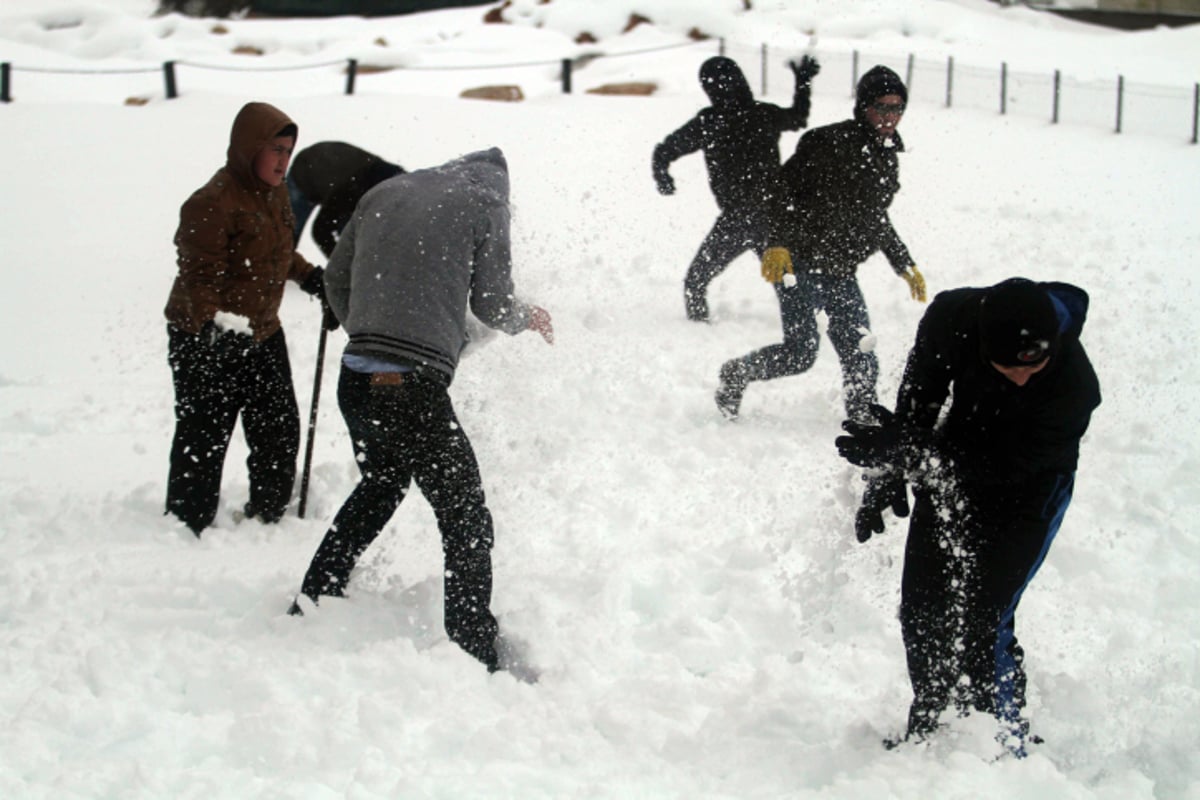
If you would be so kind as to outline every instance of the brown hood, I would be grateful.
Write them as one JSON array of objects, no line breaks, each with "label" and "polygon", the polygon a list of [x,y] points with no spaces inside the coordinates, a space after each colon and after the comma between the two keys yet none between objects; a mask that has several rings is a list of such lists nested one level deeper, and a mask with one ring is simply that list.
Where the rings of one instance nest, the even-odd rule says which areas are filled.
[{"label": "brown hood", "polygon": [[226,169],[241,183],[249,188],[259,189],[267,187],[254,173],[253,162],[258,153],[288,125],[295,127],[295,123],[283,112],[270,104],[259,102],[250,102],[243,106],[233,122],[227,156]]}]

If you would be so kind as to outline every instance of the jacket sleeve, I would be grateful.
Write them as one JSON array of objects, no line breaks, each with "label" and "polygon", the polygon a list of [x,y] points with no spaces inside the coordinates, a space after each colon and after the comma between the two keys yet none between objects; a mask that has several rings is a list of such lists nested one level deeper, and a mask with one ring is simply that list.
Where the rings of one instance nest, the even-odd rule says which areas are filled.
[{"label": "jacket sleeve", "polygon": [[343,229],[340,237],[325,267],[324,282],[326,301],[336,318],[344,325],[348,317],[352,267],[354,259],[357,225],[357,217],[353,216]]},{"label": "jacket sleeve", "polygon": [[805,193],[804,181],[813,174],[817,166],[818,154],[821,148],[815,130],[804,134],[797,143],[795,152],[784,162],[779,173],[782,190],[770,199],[767,209],[768,213],[767,247],[788,246],[791,231],[798,225],[798,206]]},{"label": "jacket sleeve", "polygon": [[193,194],[181,207],[180,222],[174,240],[177,250],[178,279],[188,306],[187,317],[201,324],[212,319],[221,306],[221,289],[227,273],[231,218],[214,193],[202,189]]},{"label": "jacket sleeve", "polygon": [[882,210],[878,231],[880,248],[896,274],[902,274],[915,264],[906,246],[894,228],[887,210]]},{"label": "jacket sleeve", "polygon": [[778,131],[791,131],[807,127],[808,119],[811,108],[811,82],[803,83],[797,78],[793,93],[793,101],[790,108],[781,108],[773,106],[776,111],[776,126]]},{"label": "jacket sleeve", "polygon": [[950,312],[949,303],[944,295],[938,295],[933,301],[919,323],[915,341],[907,360],[898,394],[895,413],[904,422],[921,429],[931,431],[937,423],[940,411],[949,396],[954,367],[953,355],[943,345],[950,328]]},{"label": "jacket sleeve", "polygon": [[511,335],[527,330],[531,308],[516,298],[511,272],[510,214],[506,205],[497,204],[487,212],[477,238],[472,269],[470,297],[470,307],[473,314],[487,326]]},{"label": "jacket sleeve", "polygon": [[665,172],[673,161],[685,155],[701,150],[703,146],[702,128],[699,114],[686,124],[670,134],[659,144],[654,149],[652,159],[652,166],[656,176]]}]

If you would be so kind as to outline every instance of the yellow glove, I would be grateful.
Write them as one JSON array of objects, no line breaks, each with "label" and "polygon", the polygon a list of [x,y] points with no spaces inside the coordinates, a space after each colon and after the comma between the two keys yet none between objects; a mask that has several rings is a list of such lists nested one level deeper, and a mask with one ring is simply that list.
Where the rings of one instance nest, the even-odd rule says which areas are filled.
[{"label": "yellow glove", "polygon": [[790,254],[786,248],[780,247],[769,247],[764,252],[761,262],[761,272],[763,279],[772,284],[777,284],[782,282],[785,274],[794,274]]},{"label": "yellow glove", "polygon": [[912,299],[923,303],[926,302],[926,287],[925,280],[915,265],[900,275],[909,286]]}]

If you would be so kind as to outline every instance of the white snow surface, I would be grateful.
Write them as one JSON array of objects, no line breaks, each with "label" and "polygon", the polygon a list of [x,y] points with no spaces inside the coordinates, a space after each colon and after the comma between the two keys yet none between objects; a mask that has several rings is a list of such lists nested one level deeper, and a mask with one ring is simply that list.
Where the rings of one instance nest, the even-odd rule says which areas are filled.
[{"label": "white snow surface", "polygon": [[[910,695],[897,617],[904,524],[860,546],[851,527],[861,482],[832,446],[841,421],[840,375],[829,343],[808,375],[751,386],[740,422],[723,422],[711,399],[721,361],[780,338],[778,307],[749,255],[712,285],[713,325],[684,321],[681,278],[715,211],[699,154],[675,162],[676,196],[658,196],[648,169],[652,146],[704,104],[695,73],[712,42],[647,56],[593,61],[564,96],[554,67],[363,75],[356,96],[343,96],[338,66],[307,73],[181,72],[181,97],[165,101],[157,73],[93,76],[14,72],[14,103],[0,108],[0,227],[5,275],[0,315],[0,798],[1041,798],[1200,798],[1200,590],[1197,269],[1200,265],[1200,149],[1180,136],[1127,133],[914,100],[900,128],[907,144],[893,217],[934,291],[1019,276],[1076,283],[1092,295],[1085,338],[1105,395],[1083,444],[1075,498],[1056,543],[1018,612],[1034,729],[1046,739],[1026,760],[999,759],[988,719],[956,720],[933,744],[885,751],[880,739],[901,730]],[[363,559],[349,595],[299,619],[284,614],[324,530],[358,476],[333,391],[343,332],[329,337],[308,513],[271,526],[233,520],[248,491],[240,429],[229,450],[218,522],[199,540],[161,513],[173,416],[162,307],[175,272],[172,239],[181,202],[222,164],[233,114],[247,100],[276,102],[299,123],[300,144],[347,139],[414,169],[496,144],[511,163],[517,288],[553,313],[558,341],[493,335],[464,360],[451,394],[476,448],[496,523],[494,612],[542,675],[535,686],[486,671],[444,637],[439,537],[428,505],[414,491]],[[609,53],[680,41],[694,24],[747,45],[736,53],[752,76],[760,37],[829,57],[815,90],[812,126],[848,116],[848,82],[837,77],[836,54],[861,49],[994,62],[1051,59],[1082,77],[1125,69],[1142,81],[1187,90],[1200,75],[1200,30],[1115,33],[977,0],[769,2],[655,0],[514,2],[515,25],[482,25],[483,7],[385,19],[223,21],[153,16],[148,0],[6,0],[0,10],[0,59],[21,67],[152,67],[168,57],[214,64],[289,65],[376,54],[397,64],[487,64],[554,59],[579,52],[572,38],[591,25]],[[860,269],[882,367],[881,394],[890,403],[923,308],[877,256]],[[311,398],[320,312],[294,285],[282,307],[303,419]],[[517,105],[457,99],[461,87],[519,81],[529,99]],[[581,89],[619,76],[659,81],[651,98],[597,97]],[[658,22],[622,35],[616,26],[632,9]],[[230,55],[236,43],[264,48],[262,57]],[[788,102],[786,80],[768,98]]]}]

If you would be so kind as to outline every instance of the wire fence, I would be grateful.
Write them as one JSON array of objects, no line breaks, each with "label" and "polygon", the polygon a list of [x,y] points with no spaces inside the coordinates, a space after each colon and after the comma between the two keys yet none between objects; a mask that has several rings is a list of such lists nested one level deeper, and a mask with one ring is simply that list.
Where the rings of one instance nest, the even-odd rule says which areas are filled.
[{"label": "wire fence", "polygon": [[[990,67],[957,62],[952,57],[939,61],[910,56],[874,55],[868,59],[858,50],[847,52],[816,53],[822,64],[821,82],[826,86],[842,81],[851,97],[864,64],[889,66],[904,78],[909,91],[909,101],[1040,118],[1051,122],[1110,128],[1116,133],[1132,132],[1140,134],[1186,138],[1193,144],[1200,143],[1200,81],[1187,88],[1128,81],[1119,75],[1108,81],[1075,79],[1058,70],[1045,74],[1013,70],[1005,63]],[[207,71],[260,73],[310,71],[341,72],[343,93],[354,95],[359,78],[368,75],[382,84],[381,72],[487,72],[554,69],[563,93],[572,94],[574,74],[600,60],[650,56],[684,48],[714,48],[740,62],[749,76],[757,77],[761,95],[771,94],[775,83],[781,92],[790,91],[791,72],[782,66],[786,53],[764,44],[754,46],[722,39],[683,43],[614,53],[596,51],[565,58],[488,64],[363,66],[354,58],[288,65],[229,65],[177,60],[154,66],[97,69],[26,67],[0,61],[0,103],[14,102],[14,74],[73,76],[141,76],[159,73],[164,98],[179,97],[182,73],[195,83],[199,73]],[[304,84],[305,93],[318,92],[323,84],[315,81]],[[758,71],[745,68],[757,60]]]}]

